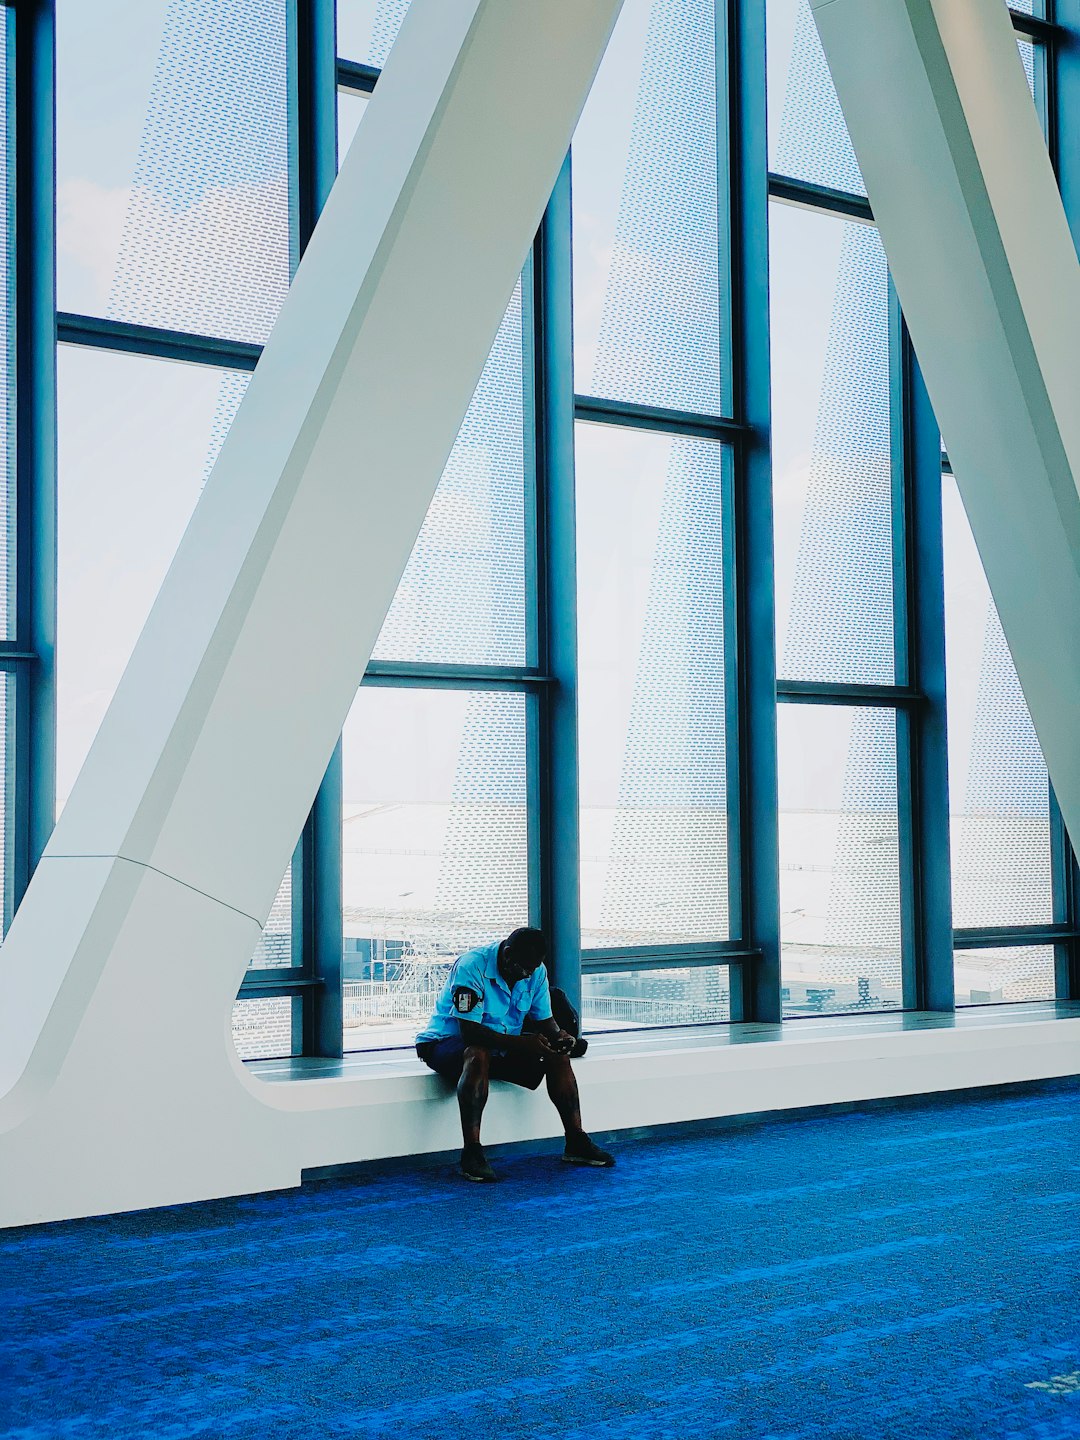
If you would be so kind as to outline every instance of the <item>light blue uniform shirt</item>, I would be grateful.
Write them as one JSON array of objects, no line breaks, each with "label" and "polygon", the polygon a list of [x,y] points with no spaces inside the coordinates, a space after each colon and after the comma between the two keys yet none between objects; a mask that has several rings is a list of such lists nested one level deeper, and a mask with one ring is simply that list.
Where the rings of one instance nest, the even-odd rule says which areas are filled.
[{"label": "light blue uniform shirt", "polygon": [[548,979],[545,966],[541,965],[529,976],[515,984],[511,991],[498,969],[499,941],[466,952],[456,962],[440,995],[431,1022],[416,1037],[416,1044],[460,1035],[459,1020],[471,1021],[503,1034],[516,1035],[521,1033],[524,1021],[528,1019],[538,1022],[552,1018]]}]

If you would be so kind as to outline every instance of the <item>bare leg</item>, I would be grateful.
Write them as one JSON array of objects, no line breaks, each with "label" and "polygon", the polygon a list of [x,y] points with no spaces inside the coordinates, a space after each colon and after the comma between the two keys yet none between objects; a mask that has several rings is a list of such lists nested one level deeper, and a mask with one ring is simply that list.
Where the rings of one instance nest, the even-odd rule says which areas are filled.
[{"label": "bare leg", "polygon": [[578,1086],[569,1057],[559,1055],[546,1057],[546,1083],[549,1096],[558,1111],[567,1137],[574,1138],[583,1134],[581,1119]]},{"label": "bare leg", "polygon": [[464,1055],[464,1066],[457,1088],[458,1099],[464,1145],[479,1144],[481,1118],[489,1093],[489,1079],[490,1055],[488,1050],[478,1046],[466,1047]]}]

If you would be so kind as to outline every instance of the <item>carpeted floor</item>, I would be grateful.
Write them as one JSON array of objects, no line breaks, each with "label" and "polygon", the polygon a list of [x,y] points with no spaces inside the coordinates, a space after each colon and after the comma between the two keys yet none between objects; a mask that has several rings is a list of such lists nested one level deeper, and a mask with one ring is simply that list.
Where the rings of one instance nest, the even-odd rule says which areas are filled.
[{"label": "carpeted floor", "polygon": [[296,1192],[0,1234],[0,1437],[128,1440],[132,1437],[433,1437],[561,1437],[745,1437],[749,1440],[927,1440],[1080,1437],[1080,1090],[1064,1085],[1034,1093],[778,1123],[707,1136],[620,1144],[615,1172],[573,1170],[549,1156],[502,1160],[500,1186],[469,1186],[444,1168],[321,1183]]}]

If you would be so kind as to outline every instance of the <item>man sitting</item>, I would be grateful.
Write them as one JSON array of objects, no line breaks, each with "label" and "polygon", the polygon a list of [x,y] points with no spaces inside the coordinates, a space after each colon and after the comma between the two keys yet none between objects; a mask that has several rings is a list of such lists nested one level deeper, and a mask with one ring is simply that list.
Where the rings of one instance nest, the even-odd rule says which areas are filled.
[{"label": "man sitting", "polygon": [[[428,1026],[416,1038],[417,1055],[435,1072],[456,1083],[463,1135],[461,1172],[469,1181],[496,1181],[480,1142],[480,1125],[491,1079],[505,1080],[534,1090],[546,1079],[548,1093],[561,1118],[566,1137],[563,1159],[569,1163],[601,1167],[614,1166],[614,1157],[594,1144],[582,1128],[577,1085],[570,1060],[585,1053],[587,1042],[579,1037],[577,1017],[562,991],[549,991],[543,935],[537,929],[519,928],[504,940],[466,952],[455,962]],[[568,1027],[564,1028],[553,1016],[553,1000]]]}]

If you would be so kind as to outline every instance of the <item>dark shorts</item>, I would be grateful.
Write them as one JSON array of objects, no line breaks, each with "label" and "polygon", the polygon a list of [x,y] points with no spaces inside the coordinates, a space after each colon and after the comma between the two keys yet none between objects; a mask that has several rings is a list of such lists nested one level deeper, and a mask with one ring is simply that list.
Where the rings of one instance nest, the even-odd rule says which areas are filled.
[{"label": "dark shorts", "polygon": [[[489,1074],[491,1078],[506,1081],[533,1090],[537,1089],[544,1078],[546,1068],[544,1058],[491,1051]],[[422,1043],[416,1046],[418,1057],[435,1072],[455,1084],[460,1078],[464,1065],[465,1042],[459,1035]]]}]

